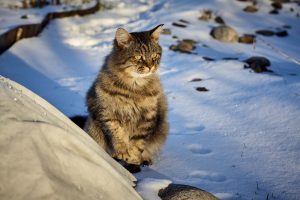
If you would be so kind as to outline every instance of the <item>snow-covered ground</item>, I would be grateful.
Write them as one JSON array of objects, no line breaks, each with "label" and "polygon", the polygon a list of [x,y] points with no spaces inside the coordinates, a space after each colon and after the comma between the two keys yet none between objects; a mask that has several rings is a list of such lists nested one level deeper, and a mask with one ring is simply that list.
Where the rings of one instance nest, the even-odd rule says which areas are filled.
[{"label": "snow-covered ground", "polygon": [[[82,18],[78,17],[68,18],[53,21],[39,37],[21,40],[0,57],[0,74],[14,80],[30,89],[51,103],[68,116],[86,114],[84,99],[87,90],[96,76],[105,56],[110,52],[112,38],[117,27],[124,27],[130,31],[146,30],[162,23],[172,31],[172,35],[162,35],[160,41],[164,51],[160,74],[169,102],[170,135],[162,152],[153,166],[145,168],[136,176],[142,185],[137,188],[145,198],[152,196],[148,190],[155,190],[169,181],[196,186],[211,192],[222,199],[276,199],[293,200],[300,199],[300,66],[290,59],[300,60],[300,18],[295,16],[300,9],[296,3],[285,4],[279,15],[271,15],[267,13],[272,9],[268,0],[258,1],[259,12],[255,13],[246,13],[241,10],[250,3],[234,1],[211,0],[195,1],[165,0],[147,1],[127,0],[114,3],[115,8]],[[213,21],[207,22],[199,21],[200,11],[210,9],[223,18],[227,24],[236,29],[240,35],[245,33],[252,34],[258,29],[283,30],[285,25],[290,25],[287,37],[267,37],[259,36],[255,46],[237,43],[233,44],[222,43],[212,39],[209,33],[212,27],[217,26]],[[251,56],[266,56],[271,62],[271,69],[274,73],[255,73],[248,69],[244,69],[242,60]],[[169,50],[169,46],[184,38],[192,39],[198,42],[193,54],[184,54]],[[171,24],[181,19],[189,21],[186,28],[175,27]],[[206,87],[209,92],[198,92],[195,87]],[[214,58],[216,61],[205,61],[202,56]],[[238,60],[222,60],[226,57],[238,58]],[[190,82],[196,78],[201,78],[202,81]],[[276,50],[267,45],[271,44]],[[285,56],[277,51],[284,52]],[[176,35],[178,39],[171,37]]]}]

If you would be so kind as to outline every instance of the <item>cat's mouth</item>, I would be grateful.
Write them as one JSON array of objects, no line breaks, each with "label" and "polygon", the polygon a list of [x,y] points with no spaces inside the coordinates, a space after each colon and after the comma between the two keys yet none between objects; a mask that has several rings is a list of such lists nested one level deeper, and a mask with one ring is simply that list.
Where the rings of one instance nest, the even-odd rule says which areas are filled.
[{"label": "cat's mouth", "polygon": [[149,67],[139,67],[141,68],[137,68],[135,71],[131,72],[131,74],[132,76],[137,78],[150,76],[151,75],[155,73],[156,72],[155,67],[147,68]]}]

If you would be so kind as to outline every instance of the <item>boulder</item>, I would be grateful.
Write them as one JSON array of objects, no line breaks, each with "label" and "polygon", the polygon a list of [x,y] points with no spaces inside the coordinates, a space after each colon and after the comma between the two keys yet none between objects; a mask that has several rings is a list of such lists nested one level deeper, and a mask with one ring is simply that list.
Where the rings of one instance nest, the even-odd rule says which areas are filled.
[{"label": "boulder", "polygon": [[198,188],[192,186],[177,184],[170,184],[169,186],[165,188],[160,190],[158,194],[161,199],[164,200],[188,200],[217,200],[219,199],[210,193]]},{"label": "boulder", "polygon": [[212,29],[211,33],[210,33],[213,38],[222,42],[237,42],[238,40],[238,34],[234,29],[230,27],[225,25],[221,25],[221,26],[216,27]]}]

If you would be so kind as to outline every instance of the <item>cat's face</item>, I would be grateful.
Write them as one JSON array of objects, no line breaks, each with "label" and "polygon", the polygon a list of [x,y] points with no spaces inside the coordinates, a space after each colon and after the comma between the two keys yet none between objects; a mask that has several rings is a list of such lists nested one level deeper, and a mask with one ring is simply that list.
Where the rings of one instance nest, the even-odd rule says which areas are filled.
[{"label": "cat's face", "polygon": [[134,78],[142,78],[147,77],[156,73],[159,67],[160,62],[161,58],[162,50],[158,43],[159,35],[160,34],[162,25],[160,25],[150,31],[142,32],[129,33],[124,29],[117,29],[114,50],[114,59],[118,59],[119,63],[119,70]]}]

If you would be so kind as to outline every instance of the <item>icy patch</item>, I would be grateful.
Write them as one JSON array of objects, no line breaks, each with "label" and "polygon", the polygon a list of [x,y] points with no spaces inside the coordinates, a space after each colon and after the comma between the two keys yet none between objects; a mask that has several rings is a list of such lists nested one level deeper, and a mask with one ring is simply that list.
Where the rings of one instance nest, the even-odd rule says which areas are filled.
[{"label": "icy patch", "polygon": [[144,200],[161,200],[161,199],[158,195],[159,190],[165,188],[170,184],[173,183],[169,180],[163,179],[161,179],[145,178],[138,182],[136,189],[137,192],[141,195]]}]

